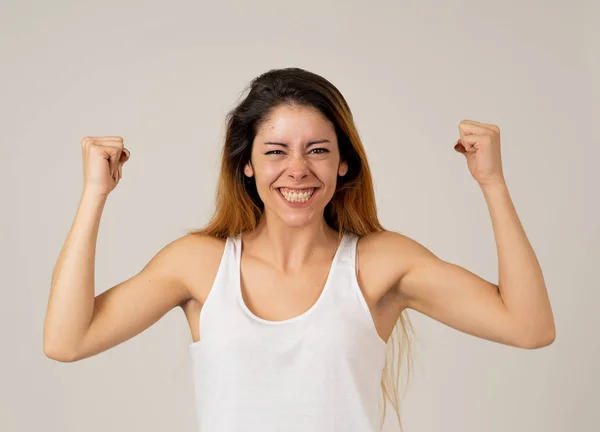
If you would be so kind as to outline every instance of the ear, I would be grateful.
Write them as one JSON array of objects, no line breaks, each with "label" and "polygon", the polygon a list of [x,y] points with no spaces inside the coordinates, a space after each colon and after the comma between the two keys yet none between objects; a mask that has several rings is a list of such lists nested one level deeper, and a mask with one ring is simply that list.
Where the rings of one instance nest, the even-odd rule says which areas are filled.
[{"label": "ear", "polygon": [[244,174],[248,177],[252,177],[254,173],[253,174],[253,169],[250,161],[248,161],[245,166],[244,169]]},{"label": "ear", "polygon": [[339,166],[338,172],[339,176],[345,176],[348,171],[348,166],[347,162],[343,161],[342,161]]}]

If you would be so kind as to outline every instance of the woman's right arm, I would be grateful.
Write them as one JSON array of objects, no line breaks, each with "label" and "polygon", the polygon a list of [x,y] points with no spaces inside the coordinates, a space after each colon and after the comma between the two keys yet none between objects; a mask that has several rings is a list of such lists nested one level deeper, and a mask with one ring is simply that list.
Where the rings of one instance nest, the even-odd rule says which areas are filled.
[{"label": "woman's right arm", "polygon": [[85,138],[83,144],[85,186],[75,218],[53,272],[47,310],[44,325],[44,353],[54,360],[69,362],[86,358],[106,350],[136,335],[154,323],[170,310],[192,297],[184,276],[185,255],[192,254],[197,242],[190,235],[177,239],[160,250],[138,274],[96,296],[94,282],[95,254],[99,225],[106,199],[121,177],[121,168],[129,157],[129,153],[123,146],[122,139],[108,138]]}]

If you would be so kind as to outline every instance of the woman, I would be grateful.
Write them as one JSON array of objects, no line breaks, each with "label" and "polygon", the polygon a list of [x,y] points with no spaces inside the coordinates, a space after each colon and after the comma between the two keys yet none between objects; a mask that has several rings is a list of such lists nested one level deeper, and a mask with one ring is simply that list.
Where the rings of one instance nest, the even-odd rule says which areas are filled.
[{"label": "woman", "polygon": [[491,214],[499,258],[499,285],[492,284],[463,268],[440,259],[414,240],[383,228],[377,218],[372,181],[366,156],[346,101],[334,85],[322,77],[298,68],[272,70],[254,79],[244,100],[228,116],[215,215],[206,228],[189,233],[164,247],[139,274],[94,297],[94,253],[101,213],[106,199],[122,178],[122,166],[131,156],[120,137],[85,137],[82,142],[85,184],[78,212],[54,272],[44,330],[44,349],[47,356],[60,361],[75,361],[100,353],[142,332],[177,305],[186,314],[193,340],[190,347],[200,429],[210,431],[376,431],[381,425],[378,413],[379,384],[400,417],[394,374],[381,375],[390,366],[385,352],[394,330],[400,328],[407,337],[410,324],[405,310],[414,309],[460,331],[500,343],[528,349],[549,345],[555,338],[554,321],[542,273],[510,200],[501,166],[499,127],[467,120],[459,122],[460,138],[454,148],[465,156],[469,170],[482,189]]}]

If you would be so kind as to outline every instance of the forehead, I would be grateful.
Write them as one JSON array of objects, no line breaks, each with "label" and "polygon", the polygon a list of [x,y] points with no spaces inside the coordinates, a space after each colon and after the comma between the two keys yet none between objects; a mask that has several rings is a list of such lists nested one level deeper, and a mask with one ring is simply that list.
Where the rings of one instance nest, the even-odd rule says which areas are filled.
[{"label": "forehead", "polygon": [[317,138],[330,138],[335,137],[335,131],[331,122],[321,113],[316,109],[311,107],[282,105],[274,109],[270,114],[267,120],[261,125],[257,131],[257,136],[266,137],[270,139],[280,139],[305,141]]}]

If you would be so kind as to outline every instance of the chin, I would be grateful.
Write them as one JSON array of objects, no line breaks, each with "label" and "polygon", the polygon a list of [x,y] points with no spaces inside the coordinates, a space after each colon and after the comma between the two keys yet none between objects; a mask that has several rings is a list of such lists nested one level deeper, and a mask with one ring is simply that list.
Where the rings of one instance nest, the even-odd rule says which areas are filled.
[{"label": "chin", "polygon": [[275,213],[282,222],[287,226],[295,228],[301,228],[313,224],[323,217],[322,208],[320,213],[314,209],[304,211],[292,210],[284,210],[278,209]]},{"label": "chin", "polygon": [[314,218],[307,215],[303,216],[297,215],[280,215],[280,219],[284,222],[286,226],[293,228],[301,228],[309,225],[314,222]]}]

